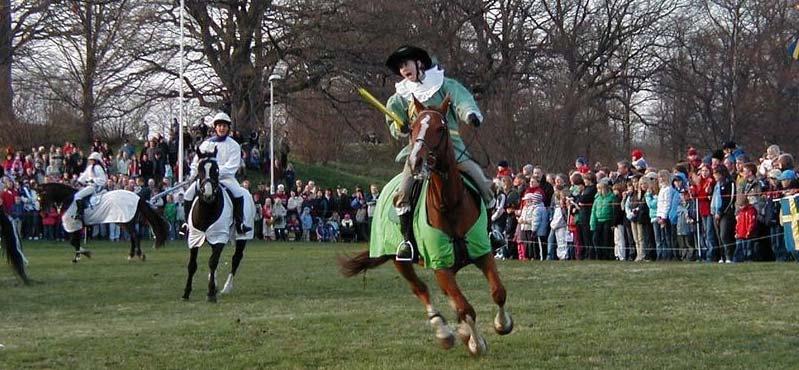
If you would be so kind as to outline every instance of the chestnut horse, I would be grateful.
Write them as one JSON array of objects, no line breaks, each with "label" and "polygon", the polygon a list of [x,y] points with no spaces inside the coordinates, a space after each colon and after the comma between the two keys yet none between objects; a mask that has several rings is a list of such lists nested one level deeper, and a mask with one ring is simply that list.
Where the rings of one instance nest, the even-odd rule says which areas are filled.
[{"label": "chestnut horse", "polygon": [[[498,274],[487,233],[487,215],[479,196],[466,185],[458,169],[453,146],[446,121],[450,101],[448,96],[440,107],[427,108],[414,99],[413,103],[418,114],[411,127],[410,139],[413,146],[409,162],[413,174],[416,178],[425,180],[414,215],[414,231],[420,258],[419,263],[433,269],[438,284],[456,311],[459,323],[457,333],[471,355],[478,356],[486,351],[486,342],[477,330],[475,310],[463,294],[456,281],[456,274],[465,265],[474,264],[483,274],[488,281],[492,298],[499,308],[494,321],[494,330],[501,335],[509,334],[513,328],[513,320],[505,308],[506,292]],[[412,291],[425,306],[429,323],[435,331],[436,337],[443,348],[448,349],[453,346],[455,339],[453,332],[440,312],[432,306],[428,288],[415,272],[412,262],[397,261],[394,257],[397,239],[402,241],[397,223],[381,221],[394,209],[389,197],[381,197],[378,202],[373,225],[370,249],[351,258],[341,257],[339,261],[343,275],[350,277],[393,259],[396,270],[410,283]],[[398,185],[400,176],[396,176],[384,189],[383,193],[388,194]]]}]

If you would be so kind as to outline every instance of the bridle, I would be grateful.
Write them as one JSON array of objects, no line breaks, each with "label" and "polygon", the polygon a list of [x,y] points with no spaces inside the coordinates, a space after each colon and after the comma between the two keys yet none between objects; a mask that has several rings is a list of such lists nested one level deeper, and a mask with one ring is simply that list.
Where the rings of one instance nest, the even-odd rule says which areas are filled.
[{"label": "bridle", "polygon": [[[440,117],[440,120],[443,127],[440,131],[440,136],[437,144],[432,147],[428,145],[423,137],[418,137],[414,139],[414,142],[421,145],[427,152],[422,162],[422,174],[423,174],[430,170],[442,176],[446,176],[446,173],[440,169],[434,168],[430,169],[428,164],[431,159],[437,164],[439,163],[437,159],[436,154],[442,145],[446,145],[446,139],[448,132],[448,127],[446,117],[446,115],[435,110],[430,109],[426,109],[419,112],[418,117],[422,117],[423,114],[428,113],[434,113]],[[415,175],[418,177],[424,175]]]},{"label": "bridle", "polygon": [[207,203],[215,201],[219,191],[218,168],[215,158],[206,158],[198,163],[198,167],[201,171],[200,179],[196,186],[202,200]]}]

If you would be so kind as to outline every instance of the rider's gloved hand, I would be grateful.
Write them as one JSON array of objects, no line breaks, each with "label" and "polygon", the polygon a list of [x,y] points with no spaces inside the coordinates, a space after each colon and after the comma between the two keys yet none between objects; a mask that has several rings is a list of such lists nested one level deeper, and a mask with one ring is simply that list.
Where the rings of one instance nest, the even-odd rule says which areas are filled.
[{"label": "rider's gloved hand", "polygon": [[467,118],[468,123],[474,127],[479,127],[481,123],[479,119],[475,113],[470,113]]}]

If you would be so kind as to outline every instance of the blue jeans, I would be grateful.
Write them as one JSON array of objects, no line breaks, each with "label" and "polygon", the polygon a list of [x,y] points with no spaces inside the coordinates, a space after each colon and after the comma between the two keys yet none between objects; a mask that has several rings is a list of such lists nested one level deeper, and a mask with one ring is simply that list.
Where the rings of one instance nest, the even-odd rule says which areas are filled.
[{"label": "blue jeans", "polygon": [[718,247],[718,239],[716,234],[714,217],[712,215],[708,216],[702,217],[702,231],[703,231],[702,258],[708,262],[714,262],[719,260]]},{"label": "blue jeans", "polygon": [[652,224],[655,232],[656,246],[656,260],[659,261],[671,260],[673,258],[674,238],[672,225],[667,220],[662,226],[656,222]]},{"label": "blue jeans", "polygon": [[557,246],[557,242],[554,229],[551,229],[548,235],[547,242],[548,248],[546,260],[557,260],[557,256],[556,252]]},{"label": "blue jeans", "polygon": [[788,261],[788,252],[786,248],[785,241],[783,233],[783,227],[777,224],[778,225],[771,225],[769,229],[769,233],[772,251],[773,251],[776,261],[783,262]]},{"label": "blue jeans", "polygon": [[732,260],[734,262],[738,262],[751,261],[752,257],[752,251],[753,241],[749,239],[736,239],[735,246],[735,251]]}]

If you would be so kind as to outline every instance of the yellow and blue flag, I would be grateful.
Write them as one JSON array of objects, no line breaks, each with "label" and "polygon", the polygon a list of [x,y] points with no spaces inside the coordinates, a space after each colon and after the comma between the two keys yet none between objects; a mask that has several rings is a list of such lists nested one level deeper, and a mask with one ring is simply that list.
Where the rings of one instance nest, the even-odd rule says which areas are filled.
[{"label": "yellow and blue flag", "polygon": [[790,56],[795,60],[799,60],[799,38],[795,38],[790,41],[790,42],[787,47],[787,50]]},{"label": "yellow and blue flag", "polygon": [[780,222],[784,229],[784,237],[786,248],[789,252],[793,252],[797,251],[797,244],[799,244],[799,196],[797,195],[792,196],[780,199],[781,213]]}]

